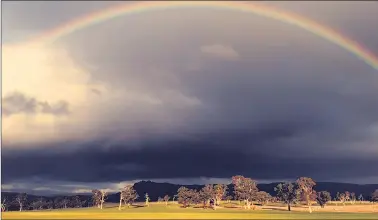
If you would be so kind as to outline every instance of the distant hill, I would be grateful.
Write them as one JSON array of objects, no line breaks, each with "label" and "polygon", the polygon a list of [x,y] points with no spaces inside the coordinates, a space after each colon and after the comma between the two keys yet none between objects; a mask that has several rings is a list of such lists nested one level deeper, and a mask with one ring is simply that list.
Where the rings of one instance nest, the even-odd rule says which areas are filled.
[{"label": "distant hill", "polygon": [[[144,201],[144,194],[148,193],[152,201],[157,201],[158,197],[162,197],[165,195],[169,195],[171,198],[176,194],[178,189],[182,186],[192,189],[201,189],[204,185],[182,185],[167,183],[158,183],[150,181],[141,181],[134,184],[134,187],[140,197],[139,196],[139,201]],[[378,184],[368,184],[364,185],[344,183],[318,182],[315,188],[316,191],[327,191],[331,193],[333,198],[337,192],[343,192],[347,191],[356,193],[357,196],[361,194],[367,199],[375,189],[378,189]],[[259,190],[268,192],[272,195],[275,195],[274,188],[279,183],[271,183],[267,184],[258,184]],[[115,193],[108,196],[107,202],[119,202],[119,193]],[[58,196],[46,196],[28,195],[28,200],[33,200],[42,197],[46,199],[53,199]],[[14,198],[18,194],[13,192],[2,192],[2,198],[6,197],[10,199]],[[81,195],[80,197],[84,199],[89,199],[92,195]],[[232,185],[229,185],[229,189],[232,193]]]}]

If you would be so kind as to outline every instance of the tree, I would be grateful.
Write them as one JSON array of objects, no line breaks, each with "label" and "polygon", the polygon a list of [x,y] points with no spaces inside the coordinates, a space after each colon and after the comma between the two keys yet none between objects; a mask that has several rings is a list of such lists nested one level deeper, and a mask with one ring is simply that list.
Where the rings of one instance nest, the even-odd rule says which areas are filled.
[{"label": "tree", "polygon": [[371,198],[371,199],[373,202],[377,202],[378,200],[378,189],[377,189],[372,193]]},{"label": "tree", "polygon": [[205,209],[207,205],[209,205],[211,199],[215,198],[215,191],[213,185],[209,184],[203,187],[200,192],[200,199],[202,203],[203,201],[203,206]]},{"label": "tree", "polygon": [[96,189],[92,190],[92,192],[93,195],[92,196],[93,204],[99,208],[101,208],[101,199],[102,195],[100,194],[102,194],[100,190]]},{"label": "tree", "polygon": [[309,212],[312,213],[311,204],[312,206],[311,196],[314,195],[313,187],[317,184],[310,178],[308,177],[300,177],[296,182],[302,195],[303,195],[304,199],[306,202],[309,209]]},{"label": "tree", "polygon": [[47,200],[46,199],[45,204],[46,209],[50,210],[54,208],[54,204],[53,200]]},{"label": "tree", "polygon": [[4,200],[1,201],[1,211],[4,212],[6,211],[7,207],[7,203],[6,202],[7,198],[6,197],[2,199]]},{"label": "tree", "polygon": [[270,194],[264,191],[261,191],[257,192],[257,198],[256,198],[258,202],[262,205],[266,205],[270,200],[271,202],[272,196]]},{"label": "tree", "polygon": [[108,193],[107,190],[103,189],[104,190],[100,190],[101,195],[100,199],[101,197],[100,202],[100,209],[103,209],[103,205],[105,201],[107,198]]},{"label": "tree", "polygon": [[178,195],[177,194],[173,196],[173,203],[177,197],[178,199]]},{"label": "tree", "polygon": [[19,211],[21,212],[23,209],[23,207],[27,200],[27,194],[25,193],[21,193],[17,195],[15,199],[16,203],[17,202],[19,206]]},{"label": "tree", "polygon": [[361,204],[364,199],[363,195],[361,193],[358,198],[358,199],[360,202]]},{"label": "tree", "polygon": [[189,206],[190,206],[190,204],[192,197],[193,196],[191,192],[188,188],[184,187],[180,187],[177,192],[178,203],[181,204],[185,208]]},{"label": "tree", "polygon": [[214,186],[215,200],[216,200],[215,205],[219,206],[220,204],[220,203],[225,196],[227,191],[227,186],[224,184],[218,184]]},{"label": "tree", "polygon": [[357,199],[355,194],[356,193],[352,192],[350,194],[350,200],[351,204],[354,204],[355,203]]},{"label": "tree", "polygon": [[234,186],[234,192],[238,199],[243,200],[244,200],[245,204],[246,204],[245,208],[250,209],[253,200],[256,196],[256,194],[258,191],[257,185],[255,180],[239,175],[232,177],[232,182]]},{"label": "tree", "polygon": [[149,193],[145,193],[145,203],[148,208],[149,206],[149,204],[150,198],[148,194]]},{"label": "tree", "polygon": [[234,198],[230,195],[227,195],[225,198],[225,200],[228,202],[226,203],[231,203],[231,200]]},{"label": "tree", "polygon": [[42,198],[40,198],[36,200],[31,203],[31,208],[32,206],[33,210],[41,210],[45,208],[47,204],[46,200],[45,199],[41,197]]},{"label": "tree", "polygon": [[346,195],[344,193],[339,193],[337,199],[338,197],[338,199],[345,207]]},{"label": "tree", "polygon": [[64,197],[61,202],[63,207],[63,208],[67,208],[67,206],[69,203],[69,199],[66,197]]},{"label": "tree", "polygon": [[351,197],[351,195],[349,191],[347,191],[343,194],[345,194],[345,201],[350,201]]},{"label": "tree", "polygon": [[122,204],[122,202],[129,207],[138,197],[138,195],[136,191],[135,190],[132,185],[126,185],[120,192],[120,199],[119,210],[121,210]]},{"label": "tree", "polygon": [[168,202],[170,198],[168,195],[165,195],[163,199],[164,200],[166,205],[168,205]]},{"label": "tree", "polygon": [[79,196],[76,195],[76,196],[71,197],[70,201],[69,199],[69,206],[73,208],[80,208],[84,205],[82,204],[86,201],[82,201]]},{"label": "tree", "polygon": [[316,199],[318,204],[323,208],[324,208],[327,202],[331,200],[331,196],[329,192],[325,191],[322,191],[317,193],[317,197]]},{"label": "tree", "polygon": [[288,205],[288,211],[291,211],[291,204],[295,203],[299,198],[300,192],[297,185],[292,183],[280,183],[273,189],[276,191],[277,195],[278,198],[286,204]]},{"label": "tree", "polygon": [[160,203],[164,200],[163,199],[162,197],[158,197],[158,203]]}]

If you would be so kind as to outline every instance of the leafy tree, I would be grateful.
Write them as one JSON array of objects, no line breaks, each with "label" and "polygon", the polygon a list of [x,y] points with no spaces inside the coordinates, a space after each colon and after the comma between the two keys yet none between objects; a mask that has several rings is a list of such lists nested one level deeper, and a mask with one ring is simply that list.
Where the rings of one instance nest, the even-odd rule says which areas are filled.
[{"label": "leafy tree", "polygon": [[311,178],[307,177],[300,177],[296,182],[303,197],[306,202],[309,209],[309,212],[312,213],[311,204],[312,206],[312,201],[311,196],[315,194],[314,193],[313,187],[317,184]]},{"label": "leafy tree", "polygon": [[99,208],[101,208],[101,199],[102,195],[100,194],[102,194],[100,190],[96,189],[92,190],[92,195],[93,193],[92,198],[93,204]]},{"label": "leafy tree", "polygon": [[246,204],[245,208],[250,209],[253,200],[256,196],[256,194],[258,191],[257,185],[255,180],[250,179],[240,175],[236,176],[232,176],[232,182],[234,186],[234,192],[238,199],[243,200],[244,200],[245,204]]},{"label": "leafy tree", "polygon": [[273,189],[276,191],[277,195],[278,198],[286,204],[288,205],[288,211],[291,211],[291,204],[295,203],[299,198],[300,193],[301,191],[299,190],[297,185],[292,183],[280,183]]},{"label": "leafy tree", "polygon": [[92,190],[93,195],[92,196],[93,201],[95,205],[97,205],[98,208],[103,209],[103,205],[107,198],[108,193],[107,191],[103,189],[104,190],[93,189],[95,190]]},{"label": "leafy tree", "polygon": [[203,201],[203,205],[204,209],[207,205],[209,205],[211,199],[215,198],[216,195],[214,194],[216,193],[214,189],[213,185],[209,184],[203,187],[200,192],[200,199],[202,203]]},{"label": "leafy tree", "polygon": [[184,187],[180,187],[178,190],[177,194],[178,202],[180,205],[181,203],[184,208],[189,207],[193,199],[193,191],[188,189],[189,188]]},{"label": "leafy tree", "polygon": [[324,208],[327,202],[331,200],[331,196],[329,192],[325,191],[322,191],[317,193],[317,197],[316,199],[318,204],[323,208]]},{"label": "leafy tree", "polygon": [[378,200],[378,189],[377,189],[372,193],[371,198],[371,199],[373,202],[377,202]]},{"label": "leafy tree", "polygon": [[166,195],[165,195],[163,199],[164,200],[166,205],[168,205],[168,202],[170,198],[170,196]]},{"label": "leafy tree", "polygon": [[345,203],[346,199],[347,198],[345,193],[339,193],[338,195],[338,199],[345,207]]},{"label": "leafy tree", "polygon": [[220,203],[225,196],[227,192],[227,186],[224,184],[218,184],[214,186],[214,191],[216,203],[215,203],[218,207],[220,204]]},{"label": "leafy tree", "polygon": [[133,187],[132,185],[126,185],[120,192],[120,197],[119,210],[121,210],[122,206],[122,202],[129,207],[130,207],[133,202],[138,198],[138,194],[137,193]]},{"label": "leafy tree", "polygon": [[257,191],[257,196],[256,198],[258,202],[262,205],[266,205],[268,202],[272,200],[272,196],[268,193],[264,191],[259,191],[258,193]]},{"label": "leafy tree", "polygon": [[27,201],[27,194],[25,193],[21,193],[17,195],[15,199],[16,203],[17,202],[19,206],[19,211],[21,212],[23,209],[23,207]]},{"label": "leafy tree", "polygon": [[348,191],[347,191],[343,194],[345,194],[345,201],[350,201],[351,197],[351,193]]}]

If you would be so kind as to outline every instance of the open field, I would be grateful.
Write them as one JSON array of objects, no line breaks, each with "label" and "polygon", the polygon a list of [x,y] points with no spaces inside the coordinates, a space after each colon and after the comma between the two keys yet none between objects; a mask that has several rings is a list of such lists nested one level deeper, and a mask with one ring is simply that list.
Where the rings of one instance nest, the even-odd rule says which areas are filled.
[{"label": "open field", "polygon": [[87,208],[43,211],[11,212],[2,213],[2,219],[378,219],[378,205],[351,205],[343,207],[328,206],[323,209],[314,205],[314,212],[310,214],[305,207],[293,207],[291,212],[286,211],[286,207],[276,206],[269,206],[259,207],[255,210],[245,210],[235,205],[227,208],[221,207],[216,210],[197,208],[193,207],[189,208],[181,208],[176,204],[170,204],[166,206],[163,204],[151,203],[150,207],[136,206],[129,208],[123,208],[120,212],[116,204],[109,204],[102,210],[95,208]]}]

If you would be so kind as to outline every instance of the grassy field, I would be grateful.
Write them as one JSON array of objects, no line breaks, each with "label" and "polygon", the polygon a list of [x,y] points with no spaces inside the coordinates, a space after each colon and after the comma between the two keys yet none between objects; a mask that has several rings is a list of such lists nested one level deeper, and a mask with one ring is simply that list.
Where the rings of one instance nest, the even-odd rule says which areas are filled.
[{"label": "grassy field", "polygon": [[261,207],[257,210],[245,210],[241,208],[219,208],[216,210],[197,208],[181,208],[176,204],[170,204],[168,205],[152,203],[149,207],[136,206],[119,210],[116,204],[109,204],[102,210],[95,208],[86,208],[74,209],[39,211],[13,212],[8,212],[2,213],[2,218],[5,219],[378,219],[378,212],[372,213],[351,212],[354,211],[346,208],[340,212],[323,211],[315,208],[315,211],[311,214],[303,210],[301,211],[295,210],[291,212],[286,211],[283,206],[275,208],[270,206],[265,208]]}]

